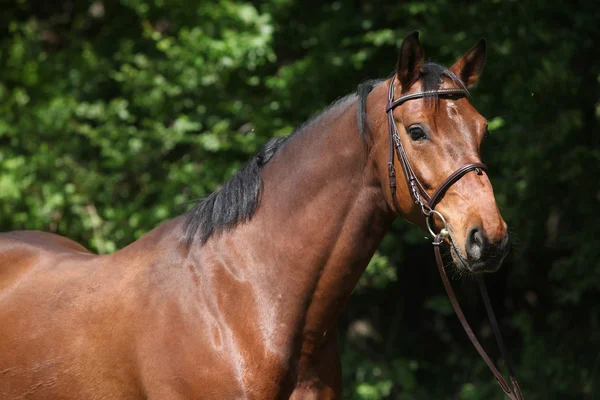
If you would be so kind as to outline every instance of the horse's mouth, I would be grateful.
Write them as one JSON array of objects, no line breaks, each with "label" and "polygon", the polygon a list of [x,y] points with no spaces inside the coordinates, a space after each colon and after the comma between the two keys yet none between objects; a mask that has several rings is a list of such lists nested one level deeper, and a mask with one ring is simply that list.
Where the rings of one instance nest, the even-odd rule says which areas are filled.
[{"label": "horse's mouth", "polygon": [[490,260],[471,263],[465,257],[461,255],[453,241],[450,238],[449,243],[451,257],[454,265],[459,271],[467,274],[474,275],[486,272],[490,273],[495,272],[499,269],[505,256],[499,257],[490,257]]},{"label": "horse's mouth", "polygon": [[452,258],[454,266],[460,271],[464,273],[471,274],[475,273],[469,266],[467,261],[460,253],[451,239],[449,242],[451,258]]}]

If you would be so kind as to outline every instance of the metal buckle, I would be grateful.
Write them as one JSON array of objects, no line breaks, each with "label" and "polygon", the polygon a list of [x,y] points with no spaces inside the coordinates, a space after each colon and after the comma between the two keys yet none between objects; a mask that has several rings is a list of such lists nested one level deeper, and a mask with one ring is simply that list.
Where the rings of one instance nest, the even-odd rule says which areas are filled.
[{"label": "metal buckle", "polygon": [[[414,179],[410,179],[409,184],[410,182],[410,190],[415,203],[421,205],[422,208],[425,204],[422,200],[417,188],[416,184]],[[427,213],[423,212],[424,216],[425,215],[429,215]],[[423,207],[422,210],[423,211]]]}]

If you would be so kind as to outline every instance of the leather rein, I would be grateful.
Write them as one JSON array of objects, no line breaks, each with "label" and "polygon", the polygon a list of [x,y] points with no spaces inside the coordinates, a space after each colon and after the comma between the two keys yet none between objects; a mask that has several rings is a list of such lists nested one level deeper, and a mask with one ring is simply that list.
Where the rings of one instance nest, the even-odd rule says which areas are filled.
[{"label": "leather rein", "polygon": [[[511,386],[510,387],[482,347],[466,319],[446,274],[440,249],[446,239],[450,240],[446,222],[442,214],[434,209],[446,191],[466,174],[474,170],[480,176],[488,167],[481,163],[468,163],[459,168],[444,180],[430,197],[412,168],[407,155],[402,145],[393,115],[393,110],[407,101],[433,95],[443,99],[455,99],[469,96],[465,89],[439,89],[435,91],[421,91],[394,98],[394,75],[389,83],[386,109],[390,142],[390,156],[388,164],[389,185],[394,205],[397,211],[401,211],[396,196],[396,174],[394,164],[395,153],[401,166],[411,196],[416,204],[420,206],[422,214],[426,219],[428,229],[434,238],[433,244],[437,266],[444,286],[453,308],[462,326],[473,345],[491,371],[501,387],[508,397],[513,400],[524,400],[509,359],[483,279],[479,274],[477,278],[479,287],[493,331],[510,375]],[[435,214],[441,220],[443,227],[438,233],[434,233],[432,221]]]}]

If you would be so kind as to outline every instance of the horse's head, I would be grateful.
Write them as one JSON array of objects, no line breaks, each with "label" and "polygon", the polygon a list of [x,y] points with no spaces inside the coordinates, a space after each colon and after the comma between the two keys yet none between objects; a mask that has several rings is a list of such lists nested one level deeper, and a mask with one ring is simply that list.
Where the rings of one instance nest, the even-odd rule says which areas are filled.
[{"label": "horse's head", "polygon": [[[427,215],[430,206],[442,215],[447,223],[451,252],[456,265],[460,270],[472,273],[497,270],[508,251],[507,227],[498,209],[491,184],[486,174],[476,165],[480,162],[481,144],[487,130],[487,120],[470,104],[465,90],[475,84],[483,67],[485,59],[485,41],[481,40],[449,69],[436,64],[424,63],[424,53],[417,34],[413,33],[406,38],[402,45],[395,75],[383,85],[387,89],[378,88],[381,94],[385,89],[392,100],[387,101],[388,117],[378,130],[373,149],[376,155],[379,175],[390,207],[398,210],[411,221],[424,226],[423,209]],[[401,143],[394,150],[393,162],[397,175],[395,180],[388,170],[390,142],[394,143],[394,132]],[[436,232],[445,227],[438,213],[431,216]],[[452,183],[446,179],[466,165],[466,169]],[[397,189],[388,186],[391,179],[397,181]],[[424,207],[418,204],[419,197],[423,199]],[[402,162],[403,152],[408,163]],[[416,188],[410,193],[412,184]],[[440,193],[434,194],[442,186]],[[411,184],[412,176],[415,182]]]}]

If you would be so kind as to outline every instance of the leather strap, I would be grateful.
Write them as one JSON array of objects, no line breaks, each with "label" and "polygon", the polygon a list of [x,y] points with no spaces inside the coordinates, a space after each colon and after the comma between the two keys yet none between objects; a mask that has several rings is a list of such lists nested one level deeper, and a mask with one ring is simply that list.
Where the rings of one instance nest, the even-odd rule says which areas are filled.
[{"label": "leather strap", "polygon": [[467,173],[474,170],[476,171],[478,175],[482,175],[482,171],[487,171],[487,166],[482,163],[479,162],[475,163],[470,163],[462,166],[449,176],[446,179],[438,188],[431,197],[429,202],[429,206],[433,209],[441,199],[443,195],[447,190],[447,189],[455,183]]},{"label": "leather strap", "polygon": [[509,375],[517,400],[523,400],[520,388],[509,357],[508,352],[504,344],[503,340],[489,297],[486,286],[485,285],[483,276],[479,275],[477,279],[478,280],[478,284],[483,301],[496,339],[509,373]]},{"label": "leather strap", "polygon": [[[402,96],[397,99],[392,101],[388,104],[386,108],[386,113],[392,110],[401,104],[409,100],[422,98],[434,94],[438,97],[450,99],[455,98],[467,97],[469,93],[465,90],[461,89],[438,89],[435,91],[421,91],[409,94]],[[392,80],[395,78],[393,76]]]},{"label": "leather strap", "polygon": [[458,302],[455,294],[445,271],[440,249],[444,239],[439,233],[435,238],[433,243],[436,261],[441,278],[447,294],[453,308],[461,324],[469,339],[496,379],[502,389],[509,398],[513,400],[524,400],[519,385],[509,364],[508,358],[496,320],[484,284],[480,282],[481,293],[491,322],[493,318],[492,326],[498,343],[503,343],[500,347],[509,370],[512,389],[502,376],[481,345],[472,330]]}]

